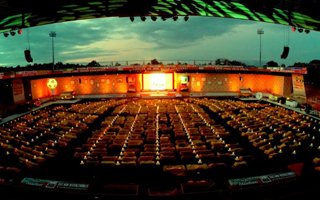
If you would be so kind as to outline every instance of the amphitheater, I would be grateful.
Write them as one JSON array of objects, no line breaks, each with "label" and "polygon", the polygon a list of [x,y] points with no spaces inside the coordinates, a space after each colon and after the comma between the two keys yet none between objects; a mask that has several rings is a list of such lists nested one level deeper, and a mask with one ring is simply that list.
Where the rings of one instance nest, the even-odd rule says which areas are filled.
[{"label": "amphitheater", "polygon": [[[316,106],[310,104],[316,97],[308,97],[304,78],[309,75],[306,66],[268,68],[231,65],[200,64],[194,63],[157,63],[125,64],[121,65],[76,67],[57,69],[46,69],[5,71],[0,73],[0,109],[2,118],[0,124],[0,183],[1,199],[108,199],[180,199],[197,198],[234,199],[306,199],[319,194],[320,156],[320,119]],[[319,5],[315,2],[291,7],[284,2],[261,3],[252,4],[247,1],[168,1],[164,0],[152,1],[140,0],[135,3],[115,0],[79,2],[75,1],[40,3],[44,10],[37,10],[33,0],[23,3],[0,1],[0,8],[5,15],[0,17],[0,31],[8,35],[11,31],[48,24],[83,19],[105,17],[141,17],[141,12],[148,17],[184,17],[185,21],[190,16],[216,16],[276,23],[319,31],[319,15],[308,9]],[[7,105],[14,105],[13,113]]]}]

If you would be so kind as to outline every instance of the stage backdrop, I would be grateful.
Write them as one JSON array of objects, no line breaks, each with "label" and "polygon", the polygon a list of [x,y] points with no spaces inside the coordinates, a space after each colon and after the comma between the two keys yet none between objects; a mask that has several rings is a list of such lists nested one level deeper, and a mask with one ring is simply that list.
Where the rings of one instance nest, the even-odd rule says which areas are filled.
[{"label": "stage backdrop", "polygon": [[[206,93],[223,92],[238,92],[242,89],[248,89],[250,88],[252,92],[262,92],[269,93],[282,96],[290,96],[292,91],[292,83],[291,76],[263,75],[265,74],[231,74],[219,73],[215,74],[203,73],[177,73],[175,79],[176,80],[180,80],[180,76],[189,76],[189,91],[192,92]],[[176,82],[174,87],[178,88],[178,83]]]},{"label": "stage backdrop", "polygon": [[[134,85],[136,92],[140,92],[141,88],[141,74],[129,74],[131,75],[123,74],[111,74],[109,75],[100,75],[82,76],[60,77],[55,78],[58,84],[54,91],[53,90],[55,96],[59,95],[64,92],[74,91],[76,95],[101,94],[124,94],[128,92],[128,85]],[[52,93],[46,84],[47,84],[48,78],[42,78],[44,79],[31,80],[31,86],[32,98],[34,99],[48,97],[52,96]]]},{"label": "stage backdrop", "polygon": [[[292,91],[292,77],[290,76],[254,74],[241,74],[237,73],[233,74],[219,73],[174,73],[174,78],[166,81],[174,81],[170,90],[178,90],[181,83],[181,77],[188,77],[187,85],[188,85],[189,92],[197,93],[232,92],[238,92],[242,89],[246,89],[250,88],[253,92],[264,92],[287,97],[291,95]],[[54,89],[54,95],[60,95],[62,92],[73,91],[78,95],[97,94],[125,94],[129,91],[133,91],[139,93],[142,89],[142,74],[107,74],[105,75],[73,76],[67,77],[56,77],[58,84],[56,89]],[[31,80],[31,90],[33,99],[48,97],[53,95],[47,85],[48,78],[41,78],[43,79]]]}]

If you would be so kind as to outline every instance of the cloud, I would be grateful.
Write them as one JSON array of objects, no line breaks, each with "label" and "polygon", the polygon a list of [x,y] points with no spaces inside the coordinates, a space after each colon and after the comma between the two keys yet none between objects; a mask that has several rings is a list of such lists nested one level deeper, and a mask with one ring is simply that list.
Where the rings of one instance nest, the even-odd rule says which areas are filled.
[{"label": "cloud", "polygon": [[[187,22],[181,18],[176,21],[169,19],[163,22],[160,18],[155,22],[149,18],[144,22],[136,18],[133,23],[127,18],[105,18],[90,20],[82,20],[35,27],[24,30],[23,35],[18,37],[4,38],[11,45],[6,45],[5,50],[0,47],[0,52],[7,52],[6,63],[13,65],[19,64],[22,65],[26,64],[23,55],[23,50],[30,47],[35,63],[44,63],[51,62],[52,54],[52,38],[49,37],[49,32],[55,31],[57,35],[54,39],[54,47],[56,60],[64,62],[82,60],[91,60],[95,58],[100,58],[113,60],[118,59],[124,60],[129,59],[143,59],[146,57],[158,57],[153,53],[158,53],[167,51],[171,49],[176,50],[187,48],[200,42],[205,38],[225,34],[232,30],[239,21],[234,20],[209,17],[190,17]],[[248,21],[244,21],[240,23],[253,23]]]},{"label": "cloud", "polygon": [[287,60],[281,60],[280,55],[286,40],[284,36],[290,28],[274,24],[224,18],[206,17],[190,17],[187,22],[180,18],[176,21],[169,19],[163,21],[159,18],[153,22],[148,16],[145,22],[136,17],[132,23],[128,17],[115,17],[113,18],[102,18],[90,20],[81,20],[47,25],[24,29],[22,35],[0,37],[0,66],[6,66],[27,65],[23,52],[30,46],[33,59],[35,63],[47,63],[52,62],[52,38],[48,36],[50,31],[55,31],[57,35],[54,39],[55,60],[66,63],[71,62],[87,63],[96,60],[101,63],[112,61],[137,60],[144,60],[148,61],[154,58],[165,60],[214,60],[218,58],[227,58],[256,64],[259,60],[259,38],[257,34],[257,28],[263,28],[265,33],[262,37],[262,63],[273,60],[279,63],[292,64],[297,61],[307,61],[319,58],[318,54],[314,49],[320,49],[319,32],[313,32],[309,34],[290,32],[290,51]]},{"label": "cloud", "polygon": [[[3,44],[0,48],[0,52],[4,54],[1,65],[23,65],[27,64],[24,58],[23,51],[30,47],[35,63],[44,63],[51,62],[52,52],[52,38],[49,37],[49,32],[54,31],[56,32],[56,36],[54,39],[54,48],[57,59],[59,59],[60,52],[76,50],[74,47],[83,45],[83,46],[102,40],[110,38],[116,25],[113,20],[108,20],[104,19],[86,20],[82,20],[71,22],[60,23],[24,29],[22,35],[17,35],[13,37],[10,36],[6,38],[0,38],[0,42]],[[78,50],[78,53],[70,54],[70,56],[85,55],[92,55],[97,52],[93,49],[87,49],[86,54]],[[67,57],[61,57],[62,61]]]},{"label": "cloud", "polygon": [[[147,42],[141,41],[134,37],[123,39],[120,34],[118,37],[114,36],[112,40],[108,40],[108,39],[95,42],[90,44],[74,47],[72,51],[67,51],[60,53],[67,57],[68,57],[68,62],[76,62],[87,63],[93,60],[97,60],[101,63],[111,61],[135,60],[139,59],[151,49],[154,49],[154,45]],[[88,55],[87,53],[87,49],[92,49]],[[73,55],[78,54],[78,57]],[[83,54],[80,57],[79,54]]]},{"label": "cloud", "polygon": [[[200,41],[206,37],[217,36],[228,33],[230,31],[240,22],[239,20],[216,18],[212,17],[190,17],[189,21],[185,21],[181,18],[176,21],[168,18],[165,22],[158,18],[157,22],[154,22],[149,19],[144,22],[139,22],[135,25],[133,21],[133,27],[132,31],[138,35],[142,39],[149,42],[157,44],[160,47],[169,49],[173,48],[174,49],[186,47],[192,44]],[[241,23],[248,23],[250,24],[254,22],[246,21],[241,21]]]}]

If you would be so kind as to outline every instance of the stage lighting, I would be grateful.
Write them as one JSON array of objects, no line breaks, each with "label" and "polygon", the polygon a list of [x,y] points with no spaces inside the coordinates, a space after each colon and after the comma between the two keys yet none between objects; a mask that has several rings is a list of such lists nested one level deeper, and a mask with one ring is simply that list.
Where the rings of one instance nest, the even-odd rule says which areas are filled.
[{"label": "stage lighting", "polygon": [[292,32],[295,32],[296,31],[296,27],[294,26],[291,27]]},{"label": "stage lighting", "polygon": [[10,33],[11,36],[14,36],[16,34],[15,31],[11,30]]},{"label": "stage lighting", "polygon": [[8,37],[9,35],[9,33],[7,32],[5,32],[3,33],[4,37]]},{"label": "stage lighting", "polygon": [[189,20],[189,16],[185,16],[184,19],[184,21],[188,21]]},{"label": "stage lighting", "polygon": [[132,16],[130,16],[131,23],[132,22],[134,21],[134,17]]},{"label": "stage lighting", "polygon": [[157,19],[157,17],[155,16],[151,16],[152,21],[156,21]]},{"label": "stage lighting", "polygon": [[142,16],[140,17],[142,21],[145,21],[146,19],[146,17],[144,16]]},{"label": "stage lighting", "polygon": [[308,34],[310,33],[310,30],[305,29],[305,33]]},{"label": "stage lighting", "polygon": [[172,17],[174,21],[177,21],[178,17],[179,16],[174,16]]},{"label": "stage lighting", "polygon": [[160,18],[164,21],[166,21],[167,18],[164,16],[163,16]]},{"label": "stage lighting", "polygon": [[298,32],[302,33],[303,31],[303,29],[302,28],[298,28]]},{"label": "stage lighting", "polygon": [[18,34],[21,35],[22,33],[22,29],[18,29]]}]

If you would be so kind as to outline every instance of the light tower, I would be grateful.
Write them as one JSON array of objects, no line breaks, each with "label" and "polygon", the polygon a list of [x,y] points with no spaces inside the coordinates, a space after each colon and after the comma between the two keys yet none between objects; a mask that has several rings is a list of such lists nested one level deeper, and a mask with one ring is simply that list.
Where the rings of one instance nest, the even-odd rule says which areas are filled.
[{"label": "light tower", "polygon": [[260,47],[259,58],[259,62],[261,68],[261,60],[262,54],[261,50],[262,48],[262,44],[261,40],[262,36],[264,33],[263,29],[258,29],[257,32],[258,36],[259,34],[260,43]]},{"label": "light tower", "polygon": [[49,34],[49,35],[52,39],[52,69],[54,72],[54,65],[55,61],[54,56],[54,39],[56,36],[56,32],[55,31],[51,31]]}]

